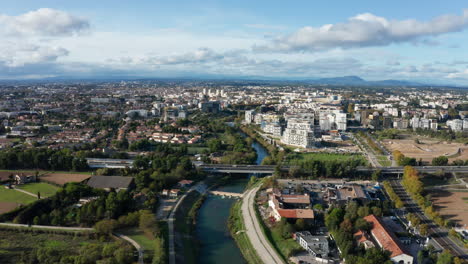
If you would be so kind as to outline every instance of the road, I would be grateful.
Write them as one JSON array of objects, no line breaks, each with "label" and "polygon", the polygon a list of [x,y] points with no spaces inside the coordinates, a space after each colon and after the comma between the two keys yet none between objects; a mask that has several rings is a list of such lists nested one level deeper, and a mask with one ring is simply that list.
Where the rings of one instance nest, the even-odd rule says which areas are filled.
[{"label": "road", "polygon": [[415,214],[421,219],[421,223],[424,223],[428,225],[428,232],[432,239],[436,241],[439,245],[445,249],[449,250],[453,255],[466,260],[468,259],[468,253],[466,249],[455,241],[448,235],[448,231],[446,228],[436,225],[433,221],[428,218],[414,200],[410,196],[406,191],[399,180],[391,180],[390,182],[395,192],[401,199],[404,204],[407,211]]},{"label": "road", "polygon": [[244,198],[242,205],[242,214],[246,229],[246,233],[249,238],[255,250],[264,263],[271,264],[283,264],[284,262],[273,247],[269,243],[267,239],[263,233],[257,218],[254,206],[255,202],[255,196],[259,188],[260,187],[256,187],[246,192]]},{"label": "road", "polygon": [[137,249],[139,256],[138,260],[138,264],[144,264],[143,257],[143,251],[144,251],[142,247],[135,241],[129,237],[125,235],[117,233],[114,234],[114,235],[129,242],[130,243]]}]

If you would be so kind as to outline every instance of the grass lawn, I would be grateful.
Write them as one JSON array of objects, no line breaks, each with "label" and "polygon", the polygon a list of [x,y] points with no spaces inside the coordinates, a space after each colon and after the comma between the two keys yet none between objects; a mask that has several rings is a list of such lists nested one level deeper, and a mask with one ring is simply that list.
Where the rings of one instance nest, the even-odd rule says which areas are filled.
[{"label": "grass lawn", "polygon": [[388,160],[387,156],[377,156],[377,159],[381,166],[391,166],[392,162],[389,160]]},{"label": "grass lawn", "polygon": [[231,213],[229,219],[229,227],[231,234],[240,250],[247,263],[252,264],[261,263],[262,261],[253,247],[250,240],[245,232],[246,229],[243,221],[241,209],[242,201],[237,201],[231,209]]},{"label": "grass lawn", "polygon": [[155,247],[154,240],[151,240],[153,239],[147,237],[142,230],[136,227],[131,227],[133,228],[127,228],[119,230],[117,231],[129,237],[134,240],[146,251],[153,251]]},{"label": "grass lawn", "polygon": [[299,161],[307,161],[311,160],[326,161],[346,161],[352,159],[358,159],[362,160],[363,163],[367,163],[367,161],[363,155],[357,154],[348,154],[326,153],[292,153],[287,156],[287,163],[290,164],[294,164]]},{"label": "grass lawn", "polygon": [[31,193],[36,194],[39,192],[41,195],[41,197],[49,197],[54,195],[60,188],[56,186],[46,183],[41,182],[39,183],[30,183],[22,185],[16,186],[19,188],[23,190],[27,191]]},{"label": "grass lawn", "polygon": [[21,204],[28,204],[38,200],[34,197],[26,194],[16,190],[11,189],[7,189],[2,186],[0,186],[0,202],[13,202]]},{"label": "grass lawn", "polygon": [[458,183],[456,179],[454,177],[450,176],[447,177],[443,176],[442,177],[431,175],[425,175],[425,176],[421,178],[421,180],[423,183],[425,187],[429,187],[443,185],[456,184]]}]

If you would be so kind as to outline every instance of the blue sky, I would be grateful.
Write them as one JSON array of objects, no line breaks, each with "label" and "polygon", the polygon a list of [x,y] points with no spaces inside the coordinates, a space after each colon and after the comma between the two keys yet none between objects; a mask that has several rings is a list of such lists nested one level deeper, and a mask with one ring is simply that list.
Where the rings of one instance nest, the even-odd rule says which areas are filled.
[{"label": "blue sky", "polygon": [[228,77],[247,76],[286,78],[312,78],[357,75],[370,80],[399,79],[438,83],[468,85],[468,3],[464,1],[452,1],[448,4],[441,1],[251,1],[108,1],[14,0],[0,3],[0,51],[0,79],[17,79],[62,76],[92,77],[97,76],[190,77],[219,75]]}]

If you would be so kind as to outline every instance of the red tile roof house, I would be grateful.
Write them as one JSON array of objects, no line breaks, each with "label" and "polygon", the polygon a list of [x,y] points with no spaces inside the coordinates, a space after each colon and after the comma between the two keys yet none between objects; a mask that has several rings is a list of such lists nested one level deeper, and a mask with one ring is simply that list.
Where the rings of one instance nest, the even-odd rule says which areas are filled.
[{"label": "red tile roof house", "polygon": [[182,180],[178,182],[178,186],[181,188],[186,188],[190,187],[193,183],[193,181],[189,180]]},{"label": "red tile roof house", "polygon": [[[277,190],[273,190],[273,193],[270,194],[268,203],[271,210],[271,215],[276,221],[280,221],[282,217],[289,219],[305,219],[314,220],[314,213],[312,209],[307,209],[310,205],[310,197],[307,195],[281,195]],[[284,208],[284,204],[293,205],[301,208],[292,209],[288,209]]]},{"label": "red tile roof house", "polygon": [[384,249],[391,252],[390,257],[393,263],[400,264],[413,264],[413,257],[409,254],[408,254],[399,240],[392,231],[387,228],[382,220],[374,215],[370,215],[363,218],[365,221],[372,223],[373,226],[370,232],[373,238],[380,248]]}]

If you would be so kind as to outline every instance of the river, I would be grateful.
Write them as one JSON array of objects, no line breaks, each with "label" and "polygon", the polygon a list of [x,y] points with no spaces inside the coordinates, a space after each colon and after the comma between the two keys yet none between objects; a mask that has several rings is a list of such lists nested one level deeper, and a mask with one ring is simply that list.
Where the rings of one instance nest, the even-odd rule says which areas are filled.
[{"label": "river", "polygon": [[[230,264],[239,264],[246,263],[242,255],[235,242],[231,237],[227,225],[228,217],[229,219],[230,209],[236,200],[228,198],[222,198],[218,196],[209,196],[204,202],[198,212],[196,230],[196,236],[200,242],[200,251],[198,255],[198,263],[203,264],[213,264],[217,263]],[[242,193],[249,179],[246,178],[232,180],[229,184],[218,188],[218,190],[230,192],[235,192]],[[268,155],[268,151],[258,142],[254,141],[252,147],[256,150],[257,154],[256,164],[261,164],[264,158]]]}]

